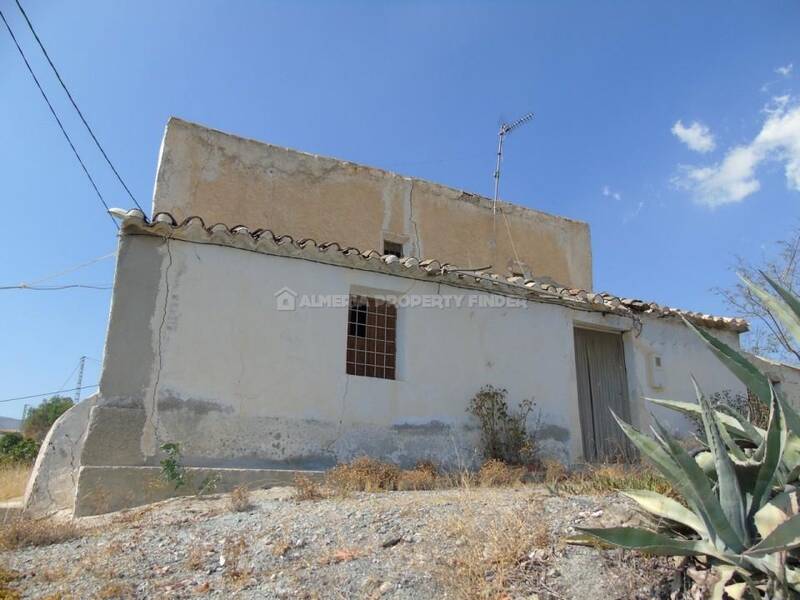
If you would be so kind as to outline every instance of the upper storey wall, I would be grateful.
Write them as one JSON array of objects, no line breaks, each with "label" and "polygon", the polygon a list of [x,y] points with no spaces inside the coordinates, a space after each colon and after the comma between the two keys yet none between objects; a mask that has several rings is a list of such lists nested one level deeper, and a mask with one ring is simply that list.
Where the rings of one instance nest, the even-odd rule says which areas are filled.
[{"label": "upper storey wall", "polygon": [[[209,225],[215,222],[269,229],[276,233],[305,237],[382,251],[384,240],[403,244],[404,255],[436,259],[468,268],[486,268],[502,273],[527,271],[538,276],[547,276],[564,285],[592,290],[592,259],[588,224],[505,203],[501,203],[512,234],[510,238],[502,215],[498,212],[495,225],[491,200],[445,186],[331,158],[323,157],[249,140],[173,118],[168,123],[161,150],[153,202],[153,212],[168,211],[178,220],[199,214]],[[517,267],[512,239],[522,265]],[[491,243],[496,226],[497,245]]]}]

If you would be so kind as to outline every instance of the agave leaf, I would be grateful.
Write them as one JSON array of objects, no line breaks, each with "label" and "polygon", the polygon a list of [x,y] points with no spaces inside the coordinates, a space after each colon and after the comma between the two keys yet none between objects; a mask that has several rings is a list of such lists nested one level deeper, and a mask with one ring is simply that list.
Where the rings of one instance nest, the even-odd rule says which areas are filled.
[{"label": "agave leaf", "polygon": [[790,406],[782,396],[776,393],[775,395],[782,409],[788,430],[796,436],[800,437],[800,416],[794,408]]},{"label": "agave leaf", "polygon": [[754,366],[750,363],[737,351],[705,331],[693,325],[683,316],[684,323],[707,343],[710,348],[733,374],[737,376],[763,403],[768,405],[771,399],[769,380]]},{"label": "agave leaf", "polygon": [[722,427],[711,407],[710,402],[706,399],[693,375],[691,378],[697,395],[698,400],[703,412],[702,417],[710,450],[714,457],[719,489],[719,502],[726,517],[736,534],[738,539],[747,544],[749,536],[746,524],[746,513],[745,504],[733,461],[726,450],[720,431]]},{"label": "agave leaf", "polygon": [[[728,405],[722,404],[716,407],[717,411],[736,420],[738,424],[745,434],[739,439],[745,439],[757,446],[762,442],[766,432],[765,430],[754,426],[746,417]],[[726,428],[730,429],[725,420],[721,419]],[[732,429],[731,431],[735,436],[735,433]]]},{"label": "agave leaf", "polygon": [[744,547],[743,539],[733,527],[713,490],[709,479],[695,461],[654,417],[654,428],[664,441],[670,456],[682,471],[683,478],[673,485],[678,489],[693,509],[701,516],[708,531],[711,541],[715,543],[719,540],[728,548],[736,552],[741,552]]},{"label": "agave leaf", "polygon": [[782,523],[788,520],[791,515],[799,513],[798,496],[796,489],[791,489],[780,493],[764,504],[761,509],[756,512],[754,516],[754,522],[757,530],[762,539],[769,535]]},{"label": "agave leaf", "polygon": [[766,437],[763,444],[764,452],[764,457],[759,469],[755,484],[752,490],[752,502],[749,515],[754,515],[766,502],[772,489],[776,484],[776,477],[783,455],[788,433],[781,404],[771,385],[772,397],[769,423]]},{"label": "agave leaf", "polygon": [[748,590],[748,585],[746,582],[742,582],[725,586],[724,590],[727,595],[733,600],[742,600],[746,591]]},{"label": "agave leaf", "polygon": [[649,513],[653,514],[659,517],[666,518],[686,526],[695,531],[703,537],[708,538],[708,532],[701,520],[693,512],[674,500],[659,493],[646,490],[624,491],[622,494],[630,498],[636,502]]},{"label": "agave leaf", "polygon": [[780,296],[780,300],[755,284],[743,275],[739,274],[741,280],[759,299],[772,315],[780,321],[792,335],[795,339],[800,341],[800,302],[785,288],[775,281],[762,271],[762,275]]},{"label": "agave leaf", "polygon": [[714,458],[710,451],[704,451],[694,455],[694,460],[705,474],[712,479],[716,479],[717,476],[714,462]]},{"label": "agave leaf", "polygon": [[787,565],[784,566],[786,573],[786,579],[791,588],[796,591],[800,591],[800,569],[794,568]]},{"label": "agave leaf", "polygon": [[[692,480],[686,475],[685,468],[678,465],[667,448],[667,442],[663,446],[651,437],[643,434],[617,416],[612,409],[611,412],[621,429],[636,447],[661,473],[669,482],[683,497],[694,511],[701,515],[706,528],[713,542],[716,538],[715,532],[716,528],[711,528],[711,520],[708,516],[708,510],[703,508],[704,499],[712,502],[716,500],[708,479],[691,457],[685,456],[695,467],[694,479],[700,482],[700,491],[695,490]],[[717,509],[714,513],[718,521],[726,519],[717,504]],[[730,524],[718,523],[724,532],[730,530]],[[735,540],[732,530],[729,539]]]},{"label": "agave leaf", "polygon": [[654,555],[683,556],[695,556],[705,554],[716,554],[716,550],[706,542],[698,540],[685,540],[675,539],[665,535],[640,528],[626,527],[616,527],[612,528],[577,528],[582,532],[614,546],[637,550]]},{"label": "agave leaf", "polygon": [[711,589],[711,600],[723,600],[726,586],[736,571],[735,566],[723,565],[717,565],[712,569],[719,579],[713,585]]},{"label": "agave leaf", "polygon": [[637,430],[633,427],[618,417],[612,409],[611,413],[622,430],[640,452],[657,467],[657,468],[672,485],[676,487],[682,485],[684,478],[682,471],[666,450],[655,440]]},{"label": "agave leaf", "polygon": [[732,439],[725,426],[721,422],[718,417],[718,413],[711,408],[709,402],[709,409],[714,418],[717,423],[718,431],[721,438],[728,450],[734,462],[746,463],[748,458],[738,444]]},{"label": "agave leaf", "polygon": [[770,534],[757,544],[744,552],[744,556],[755,557],[764,556],[772,553],[785,551],[800,546],[800,515],[794,515],[791,518],[777,526]]},{"label": "agave leaf", "polygon": [[[747,430],[739,420],[732,416],[724,413],[718,414],[719,419],[734,437],[748,440],[757,446],[761,441],[764,436],[756,436],[749,432]],[[690,416],[701,417],[702,413],[701,407],[697,403],[645,397],[645,400],[657,405],[672,409]],[[757,432],[759,430],[752,428]]]}]

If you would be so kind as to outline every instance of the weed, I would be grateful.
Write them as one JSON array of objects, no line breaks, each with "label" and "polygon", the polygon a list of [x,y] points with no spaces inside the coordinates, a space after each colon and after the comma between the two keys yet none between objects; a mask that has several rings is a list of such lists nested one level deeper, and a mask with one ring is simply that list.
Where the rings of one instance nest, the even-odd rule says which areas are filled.
[{"label": "weed", "polygon": [[225,566],[224,577],[231,583],[239,587],[244,586],[251,576],[251,570],[244,568],[242,564],[243,555],[248,547],[243,535],[226,539],[223,549],[223,554],[224,560],[219,561]]},{"label": "weed", "polygon": [[272,552],[273,556],[280,557],[285,556],[292,547],[291,542],[284,538],[275,542],[272,548]]},{"label": "weed", "polygon": [[0,531],[0,549],[11,550],[32,546],[42,546],[56,544],[80,537],[82,533],[76,525],[70,521],[56,521],[48,519],[36,520],[21,518],[5,524]]},{"label": "weed", "polygon": [[489,519],[468,515],[457,518],[451,523],[450,534],[459,540],[459,549],[439,575],[455,597],[464,599],[485,598],[536,597],[536,593],[547,591],[544,579],[548,563],[552,555],[550,534],[544,523],[530,515],[524,515],[511,511],[498,513]]},{"label": "weed", "polygon": [[537,451],[535,433],[538,428],[538,419],[534,431],[529,431],[527,423],[530,413],[534,410],[535,404],[532,399],[526,399],[520,402],[518,410],[514,412],[510,411],[506,400],[507,390],[488,385],[481,388],[470,402],[467,411],[478,419],[480,424],[482,449],[484,458],[488,460],[494,459],[510,464],[535,464]]},{"label": "weed", "polygon": [[179,443],[170,443],[163,444],[160,448],[167,456],[160,461],[162,478],[174,486],[176,490],[188,484],[189,480],[188,473],[182,463],[182,456]]},{"label": "weed", "polygon": [[245,512],[250,510],[253,506],[250,500],[250,494],[249,489],[246,484],[241,484],[233,489],[230,495],[228,505],[232,512]]},{"label": "weed", "polygon": [[20,577],[19,573],[0,567],[0,600],[18,600],[22,595],[15,589],[8,586]]},{"label": "weed", "polygon": [[196,495],[198,496],[202,496],[206,494],[211,494],[215,493],[218,487],[221,477],[219,474],[208,474],[203,480],[198,488]]},{"label": "weed", "polygon": [[669,483],[649,466],[642,464],[613,464],[588,465],[581,469],[569,472],[553,469],[544,471],[545,483],[558,493],[575,495],[611,493],[622,490],[637,489],[653,491],[668,496],[675,497],[675,491]]},{"label": "weed", "polygon": [[129,584],[124,584],[113,582],[105,584],[102,588],[100,588],[94,597],[99,600],[108,600],[124,598],[131,598],[134,594],[134,588]]},{"label": "weed", "polygon": [[293,478],[294,494],[294,499],[300,501],[318,500],[324,498],[325,495],[317,482],[310,477],[301,473],[295,473]]},{"label": "weed", "polygon": [[511,466],[499,460],[494,459],[490,459],[483,464],[478,473],[478,480],[481,486],[486,487],[507,487],[521,483],[525,474],[525,467],[517,467]]},{"label": "weed", "polygon": [[186,559],[186,565],[190,570],[197,571],[204,570],[207,556],[207,551],[203,548],[195,545],[189,552]]},{"label": "weed", "polygon": [[414,469],[410,470],[403,470],[398,477],[397,486],[397,490],[431,490],[441,486],[444,481],[437,465],[433,461],[425,460],[417,463]]},{"label": "weed", "polygon": [[400,470],[397,466],[367,457],[359,457],[349,463],[337,465],[326,474],[326,483],[332,488],[342,493],[357,491],[371,491],[392,490],[397,489],[397,482],[400,475]]}]

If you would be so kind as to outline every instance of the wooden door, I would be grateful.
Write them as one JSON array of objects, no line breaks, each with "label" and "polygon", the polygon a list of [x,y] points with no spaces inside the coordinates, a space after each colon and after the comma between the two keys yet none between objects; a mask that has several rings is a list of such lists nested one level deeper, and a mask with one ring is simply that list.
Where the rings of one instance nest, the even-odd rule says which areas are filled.
[{"label": "wooden door", "polygon": [[624,420],[630,422],[630,413],[623,343],[621,334],[576,328],[574,332],[577,381],[580,419],[582,435],[584,459],[588,461],[606,461],[632,458],[633,454],[630,444],[611,414],[611,409]]}]

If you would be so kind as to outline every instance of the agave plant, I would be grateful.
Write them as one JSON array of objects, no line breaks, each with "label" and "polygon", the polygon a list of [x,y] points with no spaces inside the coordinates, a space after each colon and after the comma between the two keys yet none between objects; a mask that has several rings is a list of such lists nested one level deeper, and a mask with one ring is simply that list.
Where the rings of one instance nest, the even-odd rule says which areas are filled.
[{"label": "agave plant", "polygon": [[[706,579],[714,598],[741,598],[748,594],[754,598],[788,598],[800,595],[800,533],[797,480],[800,472],[800,415],[774,389],[768,379],[735,350],[706,332],[686,322],[724,363],[759,399],[771,408],[767,430],[756,428],[743,416],[731,410],[714,410],[693,378],[698,404],[664,400],[651,400],[663,406],[700,417],[704,426],[706,450],[694,457],[654,418],[651,438],[614,416],[629,439],[672,485],[686,504],[651,491],[633,491],[624,493],[651,515],[661,520],[659,530],[629,527],[580,530],[587,536],[615,546],[656,554],[699,557],[712,575]],[[767,277],[780,299],[772,296],[748,281],[744,280],[791,332],[800,339],[800,301],[786,289]]]}]

